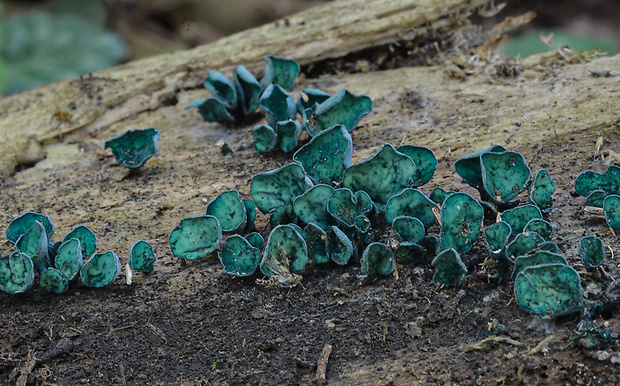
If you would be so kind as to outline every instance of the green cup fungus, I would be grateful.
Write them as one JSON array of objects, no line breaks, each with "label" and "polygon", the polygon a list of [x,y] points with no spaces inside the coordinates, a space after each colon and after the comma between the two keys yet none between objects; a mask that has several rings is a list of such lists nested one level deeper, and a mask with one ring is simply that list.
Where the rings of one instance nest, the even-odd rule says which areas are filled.
[{"label": "green cup fungus", "polygon": [[373,275],[377,274],[384,275],[388,275],[394,271],[395,267],[395,256],[388,246],[382,243],[375,242],[368,245],[363,252],[361,262],[361,270],[363,275]]},{"label": "green cup fungus", "polygon": [[293,89],[295,80],[300,72],[300,66],[295,60],[288,58],[280,57],[272,55],[266,55],[265,60],[264,75],[260,82],[261,86],[265,89],[270,84],[274,84],[283,87],[284,89],[291,90]]},{"label": "green cup fungus", "polygon": [[506,253],[506,249],[511,235],[511,228],[509,224],[503,221],[499,221],[489,226],[484,229],[485,241],[485,246],[490,255],[504,266],[501,268],[506,268],[513,262]]},{"label": "green cup fungus", "polygon": [[244,233],[250,233],[255,230],[256,208],[253,199],[243,199],[243,201],[245,208],[247,220],[246,221],[246,225]]},{"label": "green cup fungus", "polygon": [[518,234],[512,242],[510,242],[506,248],[506,252],[507,256],[513,260],[517,257],[528,254],[538,249],[538,246],[545,241],[538,233],[534,232],[524,232],[519,234]]},{"label": "green cup fungus", "polygon": [[351,241],[344,232],[335,226],[332,226],[330,230],[327,234],[327,249],[330,259],[339,265],[346,265],[354,254],[357,254],[357,250]]},{"label": "green cup fungus", "polygon": [[560,264],[568,266],[568,263],[565,257],[558,253],[548,251],[544,251],[540,250],[530,254],[518,256],[516,258],[514,261],[514,267],[512,275],[512,279],[514,280],[518,274],[526,268],[532,266],[536,266],[546,264]]},{"label": "green cup fungus", "polygon": [[605,199],[608,195],[608,193],[603,190],[594,190],[587,196],[586,201],[586,206],[596,207],[601,208],[603,208],[604,201]]},{"label": "green cup fungus", "polygon": [[583,306],[583,299],[579,274],[572,268],[564,264],[541,264],[526,267],[517,274],[514,280],[514,291],[517,304],[523,309],[539,317],[551,317],[569,314],[581,311]]},{"label": "green cup fungus", "polygon": [[180,224],[175,227],[171,232],[169,236],[169,242],[171,250],[174,256],[188,260],[196,260],[201,259],[214,252],[218,244],[222,239],[222,230],[218,220],[215,216],[206,215],[204,216],[188,217],[181,220]]},{"label": "green cup fungus", "polygon": [[25,292],[32,286],[35,277],[34,270],[34,266],[31,258],[25,254],[18,250],[9,255],[0,257],[0,289],[5,292],[11,294],[16,294]]},{"label": "green cup fungus", "polygon": [[319,104],[315,108],[311,110],[311,115],[307,118],[306,129],[310,136],[314,136],[320,132],[337,124],[342,124],[349,132],[353,131],[363,116],[367,115],[372,111],[373,103],[371,99],[365,95],[356,95],[346,90],[342,90],[331,96]]},{"label": "green cup fungus", "polygon": [[296,151],[293,156],[293,160],[301,165],[313,182],[319,184],[326,184],[334,186],[338,186],[342,183],[344,174],[346,169],[351,166],[352,160],[352,152],[353,146],[351,137],[348,131],[341,125],[336,125],[325,130],[314,136],[311,140]]},{"label": "green cup fungus", "polygon": [[303,126],[299,122],[292,120],[285,121],[281,121],[276,124],[276,133],[278,140],[278,144],[280,148],[284,153],[288,153],[294,150],[297,146],[301,135],[303,131]]},{"label": "green cup fungus", "polygon": [[582,237],[579,242],[578,253],[581,259],[583,266],[587,269],[593,269],[599,267],[602,263],[605,257],[605,253],[603,241],[599,238],[591,235]]},{"label": "green cup fungus", "polygon": [[606,197],[603,204],[603,208],[606,221],[609,227],[616,230],[620,228],[620,195],[614,195],[616,194]]},{"label": "green cup fungus", "polygon": [[431,263],[433,267],[437,269],[433,276],[433,281],[444,286],[453,287],[460,286],[463,282],[467,273],[467,269],[461,259],[458,252],[454,248],[450,248],[444,250],[435,257]]},{"label": "green cup fungus", "polygon": [[555,185],[548,172],[546,169],[541,169],[536,174],[529,190],[529,194],[530,202],[536,205],[542,212],[547,213],[552,210],[553,202],[552,194],[555,192]]},{"label": "green cup fungus", "polygon": [[296,118],[297,108],[293,97],[280,86],[278,85],[269,84],[265,89],[260,98],[260,105],[265,113],[265,117],[267,124],[273,128],[276,128],[276,123],[284,121],[293,120]]},{"label": "green cup fungus", "polygon": [[495,145],[488,148],[473,153],[458,159],[455,163],[455,167],[456,171],[468,184],[477,189],[482,193],[484,191],[483,186],[483,174],[481,162],[481,155],[489,153],[500,153],[506,151],[504,147],[497,145]]},{"label": "green cup fungus", "polygon": [[542,214],[539,208],[534,205],[529,204],[527,205],[519,206],[512,209],[508,209],[501,214],[501,220],[507,222],[511,227],[512,231],[512,235],[516,235],[522,232],[527,224],[534,219],[543,219]]},{"label": "green cup fungus", "polygon": [[308,223],[303,230],[302,235],[306,243],[308,250],[308,257],[318,264],[322,264],[330,261],[330,257],[327,251],[327,233],[324,229],[313,223]]},{"label": "green cup fungus", "polygon": [[[307,117],[316,111],[316,107],[325,101],[330,98],[330,94],[324,91],[317,89],[307,88],[302,90],[302,93],[306,95],[306,99],[303,98],[302,94],[299,95],[297,105],[298,111],[302,116],[305,122],[307,119]],[[309,135],[313,135],[309,133]]]},{"label": "green cup fungus", "polygon": [[57,270],[64,275],[68,281],[72,281],[77,278],[81,269],[84,264],[83,257],[84,255],[81,240],[77,238],[70,238],[62,243],[58,248],[54,265]]},{"label": "green cup fungus", "polygon": [[522,191],[527,188],[531,180],[531,171],[526,162],[522,154],[512,151],[505,151],[500,153],[494,152],[489,152],[481,155],[480,160],[482,168],[482,175],[483,187],[490,202],[501,205],[509,205],[512,200]]},{"label": "green cup fungus", "polygon": [[310,189],[313,185],[309,178],[305,174],[303,169],[300,165],[292,163],[271,171],[254,175],[251,181],[250,191],[257,208],[263,213],[271,213],[271,225],[277,225],[296,221],[295,215],[293,209],[293,205],[295,198]]},{"label": "green cup fungus", "polygon": [[80,276],[81,280],[86,286],[98,288],[109,284],[119,275],[121,268],[121,264],[119,259],[113,251],[109,251],[104,253],[95,253],[83,266],[80,271]]},{"label": "green cup fungus", "polygon": [[599,190],[603,191],[608,195],[616,194],[616,195],[620,194],[620,166],[611,165],[607,169],[604,174],[602,174],[588,170],[579,174],[575,181],[575,191],[580,195],[586,197],[595,191]]},{"label": "green cup fungus", "polygon": [[209,71],[207,78],[203,81],[203,85],[207,90],[211,92],[215,99],[219,101],[227,108],[233,110],[237,108],[239,102],[237,94],[237,87],[234,82],[221,73],[216,71]]},{"label": "green cup fungus", "polygon": [[192,100],[184,109],[197,108],[204,121],[212,122],[225,123],[235,122],[235,118],[229,111],[227,107],[228,103],[216,98],[201,98],[203,99]]},{"label": "green cup fungus", "polygon": [[435,223],[436,219],[432,209],[437,205],[432,200],[423,193],[416,189],[406,188],[401,192],[391,197],[386,204],[385,211],[386,221],[391,224],[392,224],[395,218],[401,216],[405,216],[414,217],[420,220],[426,229],[427,229]]},{"label": "green cup fungus", "polygon": [[374,203],[368,194],[362,190],[358,191],[354,194],[349,188],[341,188],[333,191],[329,199],[327,209],[328,213],[332,216],[345,231],[354,230],[352,229],[360,228],[359,219],[364,223],[364,227],[370,223],[367,222],[369,217],[373,217],[376,210]]},{"label": "green cup fungus", "polygon": [[590,313],[586,311],[582,315],[582,319],[577,326],[575,330],[572,331],[571,336],[571,340],[574,342],[578,342],[579,346],[588,349],[602,348],[607,345],[613,344],[615,340],[612,333],[608,329],[603,326],[600,326],[592,320]]},{"label": "green cup fungus", "polygon": [[415,173],[410,178],[410,184],[414,187],[422,186],[430,181],[438,165],[438,162],[432,150],[423,146],[409,145],[405,145],[397,148],[398,151],[410,157],[413,161],[416,167]]},{"label": "green cup fungus", "polygon": [[251,276],[257,270],[261,257],[260,249],[254,246],[245,238],[239,235],[232,235],[225,239],[218,248],[218,257],[226,273],[232,275],[240,277]]},{"label": "green cup fungus", "polygon": [[538,249],[542,251],[546,251],[554,253],[560,253],[559,247],[558,246],[555,242],[551,241],[547,241],[543,242],[538,245]]},{"label": "green cup fungus", "polygon": [[49,244],[46,232],[41,222],[35,221],[31,228],[19,238],[15,244],[16,249],[27,255],[31,258],[35,268],[38,272],[42,272],[51,267],[48,249],[49,248]]},{"label": "green cup fungus", "polygon": [[327,231],[336,222],[328,212],[328,205],[331,196],[334,190],[331,186],[323,184],[318,184],[308,190],[294,199],[293,206],[294,212],[298,219],[307,224],[312,223]]},{"label": "green cup fungus", "polygon": [[539,218],[535,218],[531,220],[524,226],[523,231],[524,233],[531,232],[535,232],[539,235],[546,241],[551,241],[551,237],[553,233],[553,228],[551,224],[545,220]]},{"label": "green cup fungus", "polygon": [[90,229],[83,225],[79,225],[75,227],[63,238],[63,244],[71,239],[78,239],[80,243],[81,253],[81,257],[87,257],[92,255],[96,250],[97,243],[97,239],[94,233]]},{"label": "green cup fungus", "polygon": [[442,251],[441,246],[441,242],[438,236],[434,235],[426,235],[420,243],[420,245],[424,247],[428,253],[435,255],[439,254]]},{"label": "green cup fungus", "polygon": [[404,242],[417,243],[421,242],[425,235],[425,229],[424,225],[418,218],[407,216],[399,216],[394,219],[392,223],[392,227],[394,231]]},{"label": "green cup fungus", "polygon": [[160,133],[154,128],[142,129],[130,130],[120,135],[114,137],[106,141],[104,147],[111,149],[117,161],[128,169],[137,169],[143,166],[147,160],[157,154],[157,144]]},{"label": "green cup fungus", "polygon": [[286,206],[281,206],[274,209],[270,214],[270,218],[269,223],[271,228],[272,228],[278,225],[289,224],[293,223],[298,221],[293,209],[292,205],[284,205]]},{"label": "green cup fungus", "polygon": [[297,111],[297,107],[293,99],[281,86],[270,84],[264,91],[260,99],[260,104],[264,112],[268,125],[260,125],[254,128],[253,133],[256,151],[263,153],[270,151],[278,146],[283,152],[287,153],[296,148],[300,137],[303,131],[303,125],[295,121]]},{"label": "green cup fungus", "polygon": [[301,90],[306,95],[306,99],[304,99],[301,93],[298,98],[297,105],[298,112],[301,116],[302,125],[310,137],[316,136],[319,132],[314,130],[312,125],[309,124],[309,119],[314,117],[316,110],[320,104],[330,98],[330,94],[321,90],[309,88]]},{"label": "green cup fungus", "polygon": [[274,149],[278,141],[278,137],[275,131],[271,126],[265,125],[259,125],[254,127],[253,131],[254,147],[257,152],[261,153],[265,153],[269,152]]},{"label": "green cup fungus", "polygon": [[48,240],[51,240],[52,236],[54,233],[55,229],[54,225],[49,216],[33,212],[27,212],[11,221],[6,231],[6,237],[11,243],[15,244],[19,238],[29,230],[33,226],[36,220],[43,225]]},{"label": "green cup fungus", "polygon": [[412,266],[419,263],[423,261],[426,256],[426,249],[421,245],[417,243],[407,242],[401,242],[398,246],[394,252],[395,256],[403,265],[408,266]]},{"label": "green cup fungus", "polygon": [[453,248],[458,253],[466,253],[471,249],[481,230],[484,213],[481,205],[472,197],[465,193],[460,192],[449,195],[441,206],[441,228],[440,233],[441,249],[445,250]]},{"label": "green cup fungus", "polygon": [[370,157],[362,161],[351,166],[345,171],[343,185],[353,191],[363,190],[368,194],[379,209],[383,209],[388,200],[393,196],[400,193],[405,189],[409,187],[409,181],[412,175],[414,175],[416,168],[411,158],[399,152],[390,144],[384,144],[377,152]]},{"label": "green cup fungus", "polygon": [[146,241],[142,240],[139,240],[131,246],[129,261],[129,265],[132,270],[139,272],[147,273],[153,271],[153,266],[156,260],[156,257],[152,245]]},{"label": "green cup fungus", "polygon": [[238,109],[242,116],[246,116],[256,111],[260,104],[259,99],[263,89],[252,73],[247,70],[243,65],[238,65],[233,71],[233,76],[237,92],[237,96],[239,104]]},{"label": "green cup fungus", "polygon": [[278,87],[291,88],[299,71],[299,66],[294,60],[272,56],[266,56],[265,61],[265,75],[260,83],[243,65],[237,66],[233,72],[234,82],[218,71],[209,71],[208,76],[203,83],[204,87],[212,93],[213,97],[194,100],[187,105],[186,109],[197,108],[204,120],[209,122],[230,123],[237,121],[255,112],[259,106],[261,94],[272,82]]},{"label": "green cup fungus", "polygon": [[452,192],[448,192],[443,189],[443,188],[439,187],[435,187],[431,193],[428,197],[432,201],[436,204],[441,205],[444,201]]},{"label": "green cup fungus", "polygon": [[241,198],[239,192],[236,190],[229,190],[221,193],[207,204],[205,215],[210,215],[217,218],[224,233],[242,233],[246,228],[248,217],[247,210],[245,202]]},{"label": "green cup fungus", "polygon": [[294,229],[301,235],[303,232],[302,228],[296,223],[291,223],[287,224],[284,224],[293,228]]},{"label": "green cup fungus", "polygon": [[291,276],[291,272],[298,272],[304,269],[308,259],[308,249],[305,240],[295,227],[288,225],[278,225],[272,229],[267,241],[265,250],[260,263],[260,269],[263,274],[269,277],[274,276],[281,277],[286,280]]},{"label": "green cup fungus", "polygon": [[260,249],[264,246],[264,240],[260,233],[256,232],[248,233],[245,237],[248,242],[254,247]]},{"label": "green cup fungus", "polygon": [[369,218],[364,215],[360,215],[355,218],[354,222],[354,226],[355,230],[360,237],[363,243],[369,243],[373,239],[373,235],[370,233],[371,227],[371,222]]},{"label": "green cup fungus", "polygon": [[60,294],[66,292],[68,289],[69,283],[67,279],[63,273],[57,269],[53,268],[49,268],[40,273],[39,280],[39,284],[40,288],[47,292],[51,293]]}]

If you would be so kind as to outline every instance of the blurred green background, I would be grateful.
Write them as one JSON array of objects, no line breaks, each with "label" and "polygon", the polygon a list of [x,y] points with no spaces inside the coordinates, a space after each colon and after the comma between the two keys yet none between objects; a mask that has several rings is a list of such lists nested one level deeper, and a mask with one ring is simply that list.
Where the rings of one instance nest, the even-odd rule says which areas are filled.
[{"label": "blurred green background", "polygon": [[[266,23],[328,0],[5,0],[0,0],[0,94],[5,95],[59,80],[85,74],[138,58],[189,48],[212,41],[232,33]],[[523,57],[567,45],[575,50],[599,49],[611,55],[620,51],[620,2],[605,0],[549,0],[543,1],[524,0],[511,2],[496,16],[475,21],[491,26],[509,15],[516,15],[531,10],[539,15],[522,34],[509,39],[500,47],[506,55]],[[553,47],[546,46],[540,39],[540,34],[548,36],[553,32]]]}]

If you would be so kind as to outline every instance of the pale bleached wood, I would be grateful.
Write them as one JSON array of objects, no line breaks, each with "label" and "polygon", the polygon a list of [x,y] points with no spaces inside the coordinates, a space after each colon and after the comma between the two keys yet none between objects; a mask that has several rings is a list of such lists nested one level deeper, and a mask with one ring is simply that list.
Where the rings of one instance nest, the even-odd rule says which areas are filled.
[{"label": "pale bleached wood", "polygon": [[[0,175],[10,175],[17,164],[30,163],[43,157],[46,151],[40,146],[55,141],[63,135],[78,130],[95,131],[138,112],[157,109],[162,103],[180,90],[195,87],[201,83],[208,70],[228,71],[239,63],[256,72],[262,68],[263,56],[270,54],[293,57],[303,65],[324,59],[338,57],[372,46],[401,40],[404,35],[413,31],[417,34],[431,33],[439,29],[446,30],[459,27],[465,15],[490,0],[476,0],[465,2],[458,0],[341,0],[310,9],[280,21],[234,35],[195,49],[163,55],[130,63],[78,79],[66,80],[0,100]],[[62,121],[57,113],[71,113],[70,119]]]}]

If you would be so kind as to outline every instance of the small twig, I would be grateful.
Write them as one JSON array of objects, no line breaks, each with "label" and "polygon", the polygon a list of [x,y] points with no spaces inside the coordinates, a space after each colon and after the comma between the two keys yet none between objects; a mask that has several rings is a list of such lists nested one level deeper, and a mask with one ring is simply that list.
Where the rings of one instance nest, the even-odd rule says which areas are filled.
[{"label": "small twig", "polygon": [[437,205],[432,208],[432,211],[439,225],[440,227],[441,225],[441,209],[439,205]]},{"label": "small twig", "polygon": [[332,347],[330,344],[326,344],[323,349],[320,357],[318,362],[316,375],[317,381],[320,385],[326,383],[326,371],[329,357],[332,351]]},{"label": "small twig", "polygon": [[463,352],[480,351],[484,350],[484,344],[487,342],[502,342],[517,346],[523,345],[523,343],[507,337],[495,336],[492,336],[485,338],[478,342],[470,345],[466,346]]},{"label": "small twig", "polygon": [[30,374],[36,365],[37,361],[34,355],[33,351],[29,351],[24,367],[20,370],[20,375],[15,384],[17,386],[26,386],[29,374]]},{"label": "small twig", "polygon": [[411,365],[411,372],[416,379],[419,380],[421,379],[419,375],[417,373],[413,365]]},{"label": "small twig", "polygon": [[151,323],[148,323],[147,326],[148,327],[157,335],[161,338],[162,338],[167,345],[168,341],[166,337],[162,331],[157,327]]},{"label": "small twig", "polygon": [[590,206],[587,206],[583,208],[584,213],[592,215],[599,217],[604,218],[604,213],[603,208],[594,207]]},{"label": "small twig", "polygon": [[539,344],[529,351],[529,354],[532,355],[541,352],[543,352],[543,354],[546,354],[547,350],[547,345],[548,347],[549,342],[555,338],[555,335],[550,335],[541,341]]}]

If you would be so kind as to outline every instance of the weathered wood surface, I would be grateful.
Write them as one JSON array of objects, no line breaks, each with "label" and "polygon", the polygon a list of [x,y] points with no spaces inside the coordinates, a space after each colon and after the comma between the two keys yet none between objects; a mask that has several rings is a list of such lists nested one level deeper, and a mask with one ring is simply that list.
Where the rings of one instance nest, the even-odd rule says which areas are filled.
[{"label": "weathered wood surface", "polygon": [[[408,31],[412,23],[426,23],[418,11],[441,13],[459,1],[427,1],[423,2],[378,0],[338,2],[289,18],[289,27],[282,22],[259,28],[196,50],[150,59],[107,70],[90,77],[55,84],[0,100],[1,168],[0,223],[7,225],[11,219],[28,210],[50,214],[56,225],[57,240],[78,224],[85,224],[98,235],[100,251],[112,249],[125,259],[132,244],[140,238],[153,243],[159,259],[154,275],[145,280],[166,286],[166,295],[188,300],[194,293],[203,292],[221,271],[215,268],[204,270],[212,278],[196,280],[193,269],[180,269],[168,248],[167,235],[183,217],[202,214],[206,203],[224,190],[238,188],[244,198],[249,197],[249,183],[252,176],[290,162],[290,154],[259,155],[252,149],[252,125],[233,128],[203,121],[197,112],[182,109],[190,101],[208,94],[197,87],[208,69],[229,70],[238,63],[248,64],[253,71],[262,66],[262,57],[269,53],[292,56],[306,64],[324,57],[339,56],[370,44],[389,41]],[[556,52],[517,62],[506,61],[490,51],[479,51],[479,61],[471,61],[470,76],[455,70],[458,57],[446,57],[446,63],[425,67],[401,68],[387,71],[324,76],[300,81],[293,93],[295,97],[303,87],[316,87],[333,93],[343,88],[372,97],[375,107],[353,133],[354,162],[371,154],[386,141],[397,145],[411,143],[432,147],[440,163],[433,181],[422,189],[427,193],[435,186],[468,191],[468,187],[454,175],[453,162],[461,156],[497,143],[523,153],[534,171],[545,166],[558,186],[555,198],[559,209],[550,214],[565,254],[575,261],[577,240],[586,232],[604,234],[604,222],[583,214],[583,199],[571,196],[573,179],[580,171],[591,168],[603,172],[606,163],[594,155],[597,138],[604,137],[603,150],[620,151],[620,77],[593,77],[589,69],[620,69],[620,56],[572,62]],[[129,175],[109,157],[99,157],[104,140],[130,129],[153,126],[161,131],[159,154],[134,175]],[[331,370],[329,377],[349,378],[352,383],[377,382],[376,368],[414,380],[407,366],[411,363],[430,363],[428,358],[461,357],[460,347],[440,347],[435,351],[422,353],[413,349],[398,353],[403,361],[364,359]],[[29,150],[33,158],[44,158],[34,166],[10,175],[11,170]],[[139,296],[157,298],[154,286],[139,286],[134,297],[119,301],[127,306]],[[60,122],[53,114],[59,110],[72,112],[68,122]],[[605,233],[603,241],[618,251],[618,240]],[[224,141],[235,151],[227,157],[219,151]],[[505,77],[505,69],[520,67],[516,77]],[[137,323],[138,317],[129,315],[124,323]],[[609,328],[616,332],[620,327],[614,318]],[[0,247],[4,253],[12,247],[5,241]],[[178,104],[162,103],[174,95]],[[366,40],[367,35],[378,36],[374,41]],[[258,216],[262,227],[267,216]],[[522,337],[530,345],[533,339]]]},{"label": "weathered wood surface", "polygon": [[[338,57],[369,47],[401,40],[403,36],[417,30],[416,34],[454,26],[467,13],[490,0],[475,0],[465,3],[460,0],[377,0],[369,1],[346,0],[325,4],[280,21],[234,35],[195,49],[141,60],[77,79],[60,82],[0,100],[0,175],[10,175],[17,164],[30,163],[42,157],[45,152],[39,146],[77,130],[96,131],[133,114],[156,109],[169,98],[179,91],[199,85],[205,77],[208,70],[230,71],[236,65],[242,63],[255,72],[262,68],[263,58],[267,53],[293,57],[302,65],[328,58]],[[65,112],[71,115],[69,120],[60,119]],[[461,18],[450,18],[459,14]]]}]

